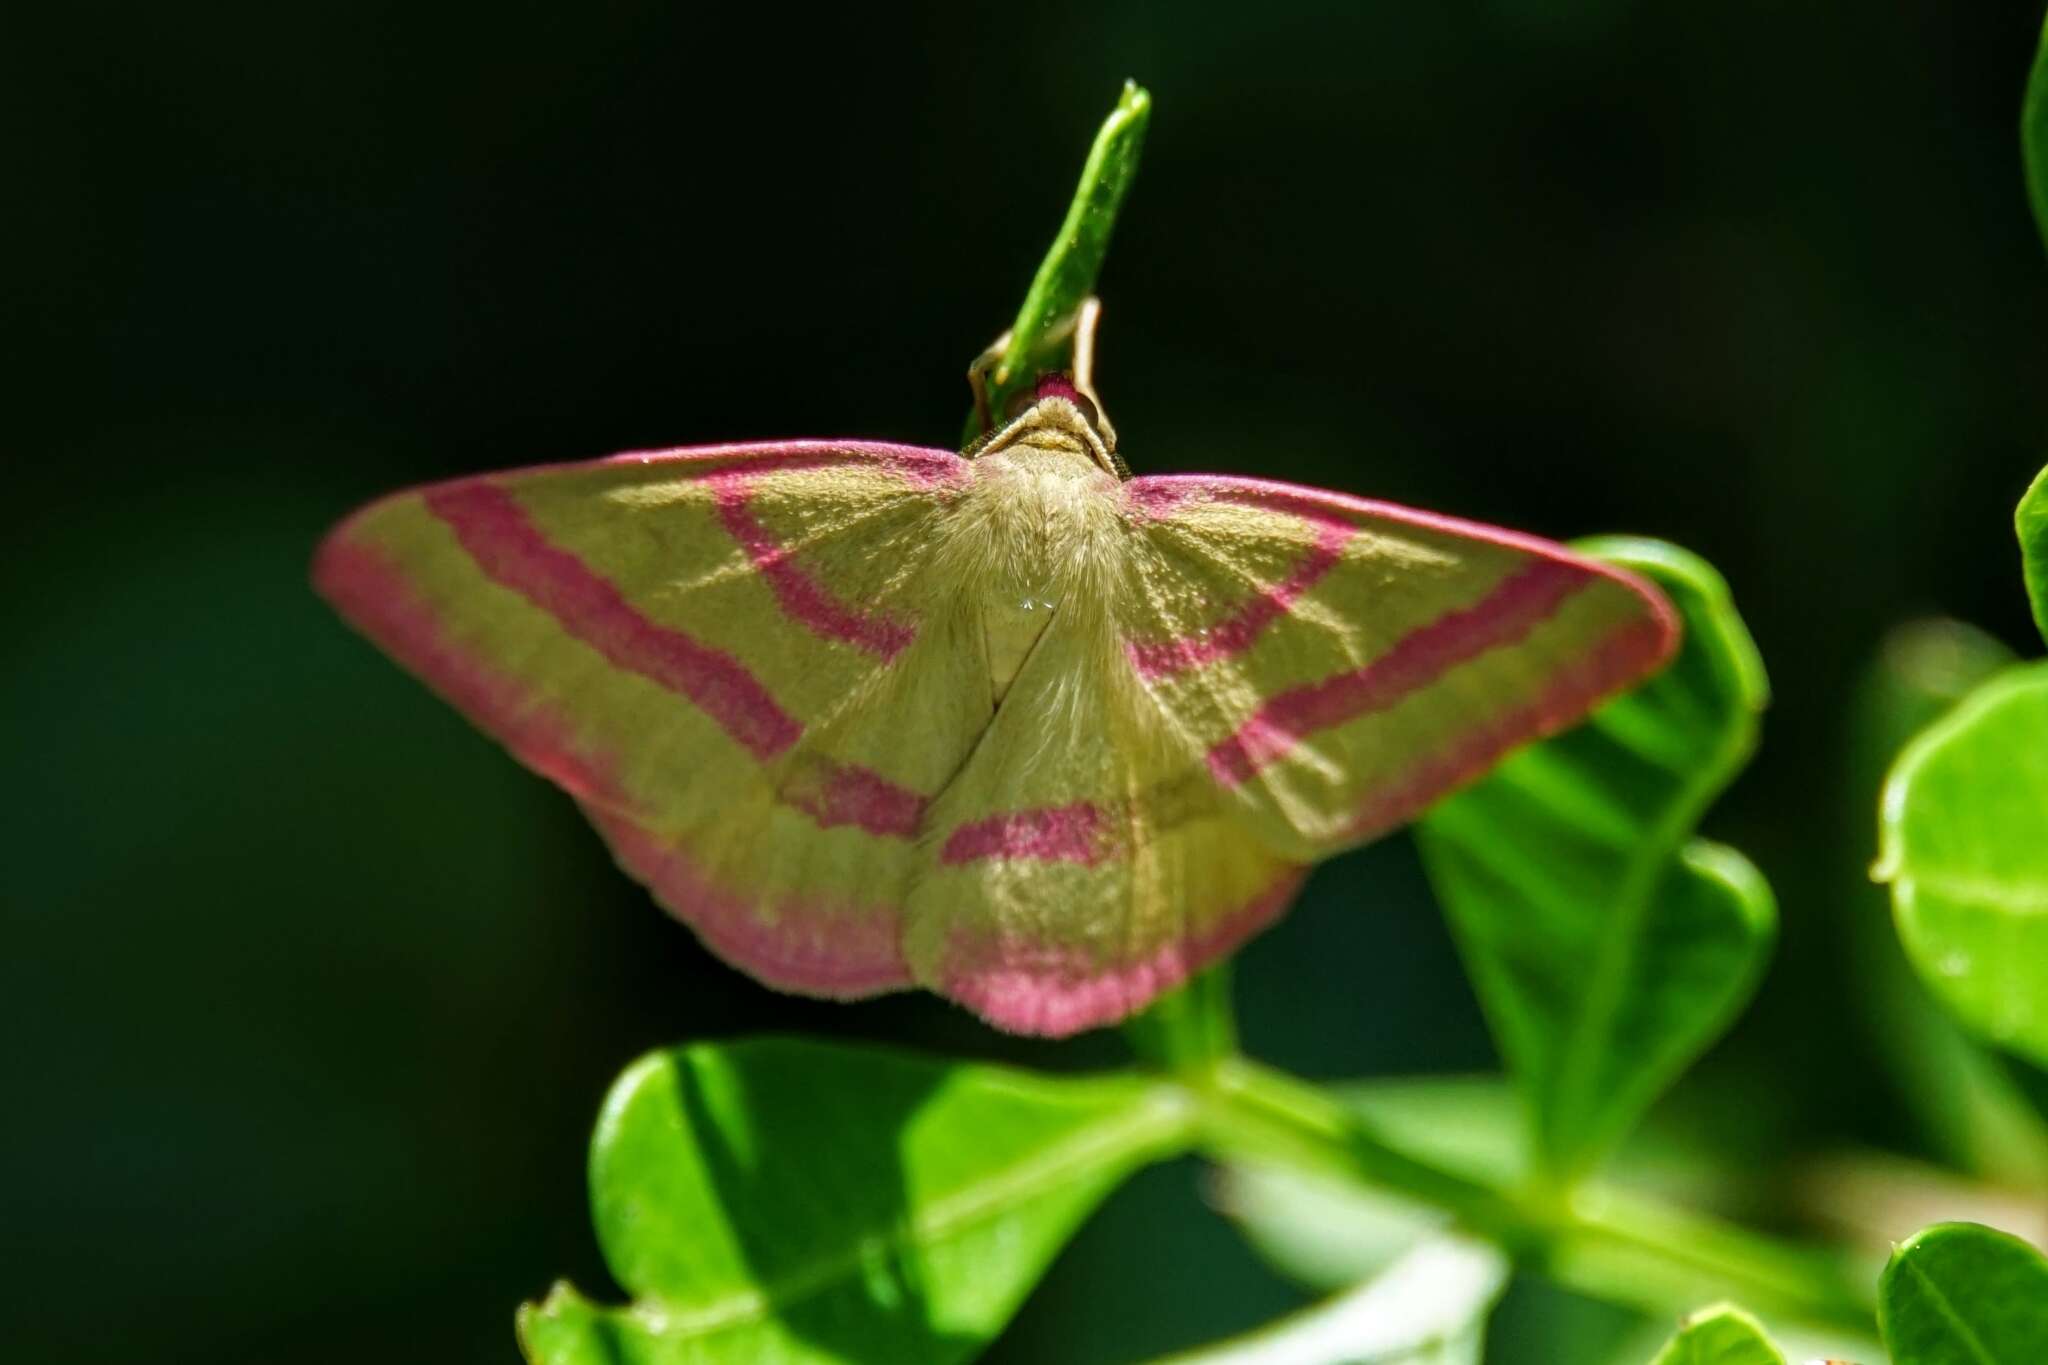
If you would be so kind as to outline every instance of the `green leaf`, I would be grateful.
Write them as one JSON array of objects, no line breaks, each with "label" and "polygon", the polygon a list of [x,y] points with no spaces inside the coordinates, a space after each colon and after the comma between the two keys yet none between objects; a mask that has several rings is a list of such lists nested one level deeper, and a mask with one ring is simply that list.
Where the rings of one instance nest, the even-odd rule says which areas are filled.
[{"label": "green leaf", "polygon": [[1690,1317],[1656,1357],[1651,1365],[1785,1365],[1785,1359],[1754,1317],[1736,1307],[1723,1304],[1706,1309]]},{"label": "green leaf", "polygon": [[1574,1178],[1616,1145],[1660,1092],[1726,1027],[1752,991],[1775,935],[1775,905],[1763,877],[1733,849],[1689,837],[1700,814],[1748,760],[1769,693],[1761,661],[1718,573],[1693,554],[1655,541],[1602,538],[1580,547],[1656,582],[1684,616],[1685,642],[1671,667],[1642,687],[1601,707],[1585,725],[1516,754],[1480,784],[1432,809],[1418,827],[1419,845],[1502,1053],[1531,1103],[1538,1158],[1554,1177]]},{"label": "green leaf", "polygon": [[1877,879],[1891,883],[1895,918],[1909,958],[1931,990],[1975,1032],[2038,1062],[2048,1063],[2048,663],[2015,668],[1986,684],[1907,747],[1892,771],[1883,797]]},{"label": "green leaf", "polygon": [[1895,1365],[2037,1365],[2048,1360],[2048,1258],[2018,1238],[1976,1224],[1947,1223],[1925,1229],[1897,1247],[1879,1282],[1880,1326]]},{"label": "green leaf", "polygon": [[[2027,1104],[2024,1065],[2012,1061],[2009,1077],[1999,1056],[1969,1034],[1921,983],[1888,916],[1872,913],[1884,889],[1844,887],[1850,971],[1867,1028],[1935,1154],[1963,1170],[1993,1182],[2032,1187],[2048,1182],[2048,1128]],[[2016,661],[2012,651],[1985,632],[1953,619],[1911,621],[1889,631],[1859,690],[1853,710],[1853,799],[1860,813],[1875,807],[1887,771],[1910,740],[1986,681]],[[1868,864],[1875,854],[1876,829],[1869,830],[1870,848],[1844,850],[1849,864]]]},{"label": "green leaf", "polygon": [[[2036,478],[2020,502],[2015,515],[2015,528],[2021,546],[2023,574],[2037,627],[2048,640],[2048,469],[2044,469]],[[2036,105],[2042,98],[2042,67],[2037,63],[2034,85],[2029,92],[2029,116],[2048,118]]]},{"label": "green leaf", "polygon": [[[988,409],[999,422],[1012,395],[1030,388],[1041,374],[1067,367],[1074,324],[1083,301],[1093,292],[1124,195],[1135,175],[1151,109],[1150,94],[1133,82],[1127,81],[1117,104],[1097,135],[1067,214],[1028,289],[1001,354],[989,375]],[[970,413],[966,436],[971,441],[983,428],[978,416]]]},{"label": "green leaf", "polygon": [[2021,121],[2021,135],[2024,173],[2038,228],[2048,239],[2048,30],[2044,30],[2042,42],[2038,48],[2023,102]]},{"label": "green leaf", "polygon": [[1075,1227],[1134,1168],[1184,1147],[1190,1126],[1185,1098],[1172,1087],[1133,1077],[1069,1079],[791,1039],[695,1045],[650,1055],[625,1071],[606,1102],[592,1144],[590,1183],[598,1241],[615,1278],[635,1299],[625,1308],[597,1308],[565,1284],[520,1314],[520,1337],[530,1359],[550,1365],[709,1365],[713,1362],[952,1361],[972,1357],[998,1332]]},{"label": "green leaf", "polygon": [[1162,1360],[1159,1365],[1479,1365],[1485,1317],[1506,1286],[1509,1266],[1505,1256],[1487,1243],[1443,1236],[1418,1246],[1375,1278],[1349,1292],[1240,1338]]}]

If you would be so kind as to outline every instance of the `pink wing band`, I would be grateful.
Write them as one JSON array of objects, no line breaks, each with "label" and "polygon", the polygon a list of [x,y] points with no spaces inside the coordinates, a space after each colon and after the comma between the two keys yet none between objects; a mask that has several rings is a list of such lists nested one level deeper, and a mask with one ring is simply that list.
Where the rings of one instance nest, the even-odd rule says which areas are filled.
[{"label": "pink wing band", "polygon": [[786,616],[822,638],[844,642],[890,661],[914,640],[916,628],[883,614],[870,615],[851,609],[830,594],[795,561],[790,551],[755,515],[752,509],[752,474],[745,470],[724,470],[709,477],[720,522],[747,555],[770,588]]},{"label": "pink wing band", "polygon": [[1092,866],[1108,854],[1107,830],[1100,810],[1093,803],[1084,801],[1062,806],[1006,812],[956,827],[939,854],[941,865],[960,865],[993,858],[1072,862]]},{"label": "pink wing band", "polygon": [[446,638],[431,608],[417,598],[404,576],[376,550],[336,534],[321,545],[314,567],[314,582],[342,615],[436,689],[448,702],[510,748],[522,763],[553,781],[580,801],[596,804],[623,804],[608,755],[598,754],[577,739],[574,725],[565,717],[534,701],[526,689]]},{"label": "pink wing band", "polygon": [[821,828],[852,826],[876,836],[910,839],[918,833],[928,801],[923,795],[886,779],[870,769],[856,765],[822,762],[788,780],[778,793],[781,802],[808,815]]},{"label": "pink wing band", "polygon": [[1583,717],[1587,704],[1637,679],[1670,649],[1671,641],[1663,622],[1643,617],[1614,629],[1581,663],[1557,675],[1536,700],[1497,716],[1490,725],[1464,738],[1460,744],[1417,765],[1397,786],[1376,794],[1356,813],[1346,834],[1360,840],[1376,837],[1413,819],[1443,795],[1486,773],[1506,754],[1535,736],[1547,735]]},{"label": "pink wing band", "polygon": [[[530,766],[576,797],[626,868],[653,890],[664,907],[693,926],[712,951],[778,988],[852,998],[913,985],[900,950],[900,912],[892,905],[836,906],[792,900],[776,905],[773,929],[747,899],[709,883],[681,850],[655,837],[623,813],[634,805],[613,777],[611,759],[577,740],[573,723],[446,637],[429,606],[419,600],[401,573],[371,548],[336,534],[322,545],[314,569],[315,582],[340,611]],[[863,769],[834,766],[822,778],[822,790],[857,793],[849,802],[858,818],[820,823],[862,822],[898,799],[876,790],[889,785]]]},{"label": "pink wing band", "polygon": [[901,953],[901,913],[892,905],[840,903],[821,896],[787,896],[765,906],[711,882],[686,850],[656,837],[630,821],[595,808],[588,812],[626,869],[652,890],[658,901],[688,923],[712,952],[771,987],[850,1000],[914,985]]},{"label": "pink wing band", "polygon": [[1129,643],[1127,653],[1142,679],[1167,677],[1216,660],[1233,657],[1249,650],[1267,628],[1290,613],[1295,603],[1341,562],[1343,546],[1357,533],[1357,528],[1326,513],[1315,519],[1316,539],[1282,583],[1256,590],[1233,614],[1201,633],[1165,641]]},{"label": "pink wing band", "polygon": [[[610,661],[687,698],[739,744],[763,762],[780,757],[795,745],[803,730],[738,658],[701,644],[683,632],[647,621],[607,582],[572,553],[548,542],[510,493],[485,481],[467,481],[427,490],[426,507],[449,526],[482,572],[548,613],[564,631],[599,650]],[[821,763],[822,775],[806,783],[793,783],[784,800],[825,827],[850,823],[874,834],[908,838],[914,835],[927,798],[865,768]]]},{"label": "pink wing band", "polygon": [[471,480],[426,490],[426,507],[451,528],[482,573],[543,609],[564,631],[594,648],[616,667],[632,672],[688,699],[759,760],[771,759],[793,747],[803,729],[737,658],[702,644],[680,630],[655,625],[634,609],[611,583],[588,568],[576,555],[547,541],[509,492],[484,480]]},{"label": "pink wing band", "polygon": [[1456,666],[1491,650],[1517,642],[1552,614],[1576,591],[1600,579],[1571,561],[1537,558],[1507,578],[1475,605],[1451,612],[1402,638],[1387,652],[1364,667],[1277,694],[1266,702],[1232,735],[1213,746],[1206,759],[1212,775],[1227,788],[1249,781],[1263,768],[1287,755],[1303,737],[1392,706]]},{"label": "pink wing band", "polygon": [[1081,952],[1034,937],[962,934],[951,943],[943,970],[943,992],[1006,1031],[1059,1037],[1118,1021],[1144,1003],[1182,983],[1194,971],[1230,952],[1276,918],[1286,907],[1306,875],[1306,868],[1286,867],[1265,890],[1198,933],[1164,945],[1136,961],[1113,965],[1097,963]]}]

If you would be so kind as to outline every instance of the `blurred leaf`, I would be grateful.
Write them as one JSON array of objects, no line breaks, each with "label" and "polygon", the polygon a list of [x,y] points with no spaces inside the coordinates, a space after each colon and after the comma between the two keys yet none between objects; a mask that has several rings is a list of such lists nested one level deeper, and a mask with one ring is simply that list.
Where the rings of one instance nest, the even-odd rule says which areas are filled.
[{"label": "blurred leaf", "polygon": [[1688,836],[1706,806],[1742,767],[1753,748],[1768,689],[1761,661],[1719,575],[1697,556],[1660,542],[1602,538],[1580,548],[1650,578],[1668,594],[1685,619],[1686,639],[1671,667],[1642,687],[1601,707],[1585,725],[1515,755],[1480,784],[1432,809],[1418,829],[1420,847],[1502,1051],[1532,1104],[1538,1155],[1557,1176],[1578,1175],[1621,1139],[1655,1097],[1731,1020],[1755,984],[1773,937],[1776,911],[1767,883],[1738,852]]},{"label": "blurred leaf", "polygon": [[[1393,1193],[1281,1163],[1228,1165],[1216,1174],[1215,1201],[1264,1260],[1287,1277],[1318,1291],[1333,1291],[1371,1279],[1448,1223],[1442,1209]],[[1329,1092],[1394,1146],[1428,1152],[1444,1169],[1506,1187],[1518,1181],[1526,1166],[1526,1126],[1520,1101],[1504,1080],[1492,1077],[1442,1077],[1420,1079],[1378,1080],[1329,1087]]]},{"label": "blurred leaf", "polygon": [[2048,1359],[2048,1258],[2016,1237],[1973,1223],[1944,1223],[1923,1230],[1896,1249],[1880,1280],[1879,1325],[1896,1365],[2039,1365]]},{"label": "blurred leaf", "polygon": [[[2022,499],[2015,514],[2015,526],[2022,553],[2022,567],[2035,621],[2044,638],[2048,638],[2048,468],[2043,468]],[[2035,102],[2042,98],[2042,68],[2037,65],[2033,88],[2029,92],[2029,115],[2036,115]]]},{"label": "blurred leaf", "polygon": [[1445,1236],[1416,1247],[1374,1279],[1345,1294],[1240,1338],[1157,1362],[1166,1365],[1480,1365],[1485,1315],[1506,1286],[1509,1266],[1505,1256],[1489,1244]]},{"label": "blurred leaf", "polygon": [[[1229,1164],[1216,1172],[1211,1198],[1262,1258],[1284,1276],[1324,1293],[1354,1285],[1381,1272],[1402,1254],[1448,1226],[1449,1218],[1440,1208],[1384,1190],[1277,1163]],[[1524,1106],[1505,1077],[1477,1076],[1382,1079],[1331,1085],[1325,1089],[1385,1141],[1405,1150],[1426,1152],[1442,1169],[1501,1188],[1515,1188],[1527,1175],[1529,1135]],[[1725,1193],[1727,1178],[1713,1168],[1710,1156],[1691,1147],[1697,1136],[1689,1131],[1638,1134],[1616,1158],[1612,1174],[1631,1188],[1696,1199]]]},{"label": "blurred leaf", "polygon": [[2023,103],[2021,125],[2023,168],[2038,229],[2048,240],[2048,28],[2044,28],[2043,37],[2037,49]]},{"label": "blurred leaf", "polygon": [[1063,1079],[792,1039],[697,1045],[650,1055],[625,1071],[605,1104],[592,1145],[591,1198],[599,1242],[615,1278],[636,1300],[628,1308],[597,1308],[565,1284],[520,1316],[521,1341],[535,1362],[950,1361],[972,1357],[998,1332],[1086,1213],[1137,1166],[1175,1151],[1187,1140],[1188,1116],[1176,1091],[1135,1078]]},{"label": "blurred leaf", "polygon": [[1891,883],[1895,916],[1908,956],[1926,983],[1964,1022],[1991,1041],[2039,1061],[2048,1061],[2048,664],[2014,669],[1985,685],[1909,746],[1894,768],[1883,795],[1877,878]]},{"label": "blurred leaf", "polygon": [[[1770,1324],[1770,1341],[1786,1361],[1808,1365],[1835,1365],[1839,1362],[1857,1365],[1884,1365],[1889,1357],[1874,1336],[1860,1336],[1837,1329],[1812,1328],[1774,1315]],[[1647,1359],[1655,1365],[1657,1354],[1671,1345],[1665,1327],[1652,1326],[1628,1340],[1608,1358],[1608,1365],[1642,1365]]]},{"label": "blurred leaf", "polygon": [[[2033,1114],[2048,1122],[2048,1067],[2038,1066],[2011,1054],[2002,1052],[1993,1054],[1993,1062],[2001,1079],[2010,1087],[2011,1091],[2032,1106]],[[2048,1179],[2036,1183],[2048,1189]],[[2033,1131],[2040,1133],[2047,1131],[2038,1127]]]},{"label": "blurred leaf", "polygon": [[1909,621],[1887,632],[1857,698],[1860,762],[1873,755],[1877,760],[1863,775],[1874,792],[1900,748],[1988,679],[2017,661],[2017,656],[2003,642],[1965,621],[1935,617]]},{"label": "blurred leaf", "polygon": [[[1856,888],[1845,883],[1842,930],[1853,954],[1851,977],[1872,1041],[1936,1153],[1959,1168],[1987,1179],[2025,1186],[2048,1184],[2048,1128],[2044,1126],[1989,1049],[1970,1036],[1924,987],[1909,964],[1889,917],[1872,914],[1878,888]],[[2015,661],[2012,651],[1988,634],[1958,620],[1930,619],[1909,622],[1889,631],[1860,688],[1855,705],[1852,800],[1859,823],[1876,802],[1886,773],[1905,744],[1983,682]],[[1875,830],[1865,825],[1870,843],[1844,850],[1843,868],[1868,865],[1875,853]]]},{"label": "blurred leaf", "polygon": [[1726,1304],[1706,1309],[1688,1319],[1651,1365],[1785,1365],[1785,1359],[1756,1319],[1740,1309]]}]

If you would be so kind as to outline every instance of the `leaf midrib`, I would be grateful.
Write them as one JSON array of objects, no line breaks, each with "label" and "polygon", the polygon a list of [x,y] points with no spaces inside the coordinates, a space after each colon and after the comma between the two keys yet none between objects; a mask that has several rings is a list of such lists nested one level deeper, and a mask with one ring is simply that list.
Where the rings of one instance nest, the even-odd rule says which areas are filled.
[{"label": "leaf midrib", "polygon": [[[1615,929],[1601,944],[1584,1011],[1575,1018],[1558,1066],[1553,1114],[1571,1115],[1585,1133],[1586,1092],[1592,1087],[1600,1044],[1611,1034],[1625,995],[1624,983],[1629,968],[1639,951],[1642,927],[1659,874],[1678,863],[1679,850],[1717,794],[1732,780],[1754,744],[1755,714],[1745,706],[1739,687],[1731,690],[1731,721],[1709,759],[1692,782],[1684,786],[1640,846],[1643,855],[1632,859],[1616,904]],[[1561,1166],[1555,1144],[1547,1140],[1543,1145],[1554,1166]],[[1582,1139],[1571,1159],[1582,1162],[1591,1144]]]},{"label": "leaf midrib", "polygon": [[842,1244],[836,1252],[782,1274],[771,1283],[704,1303],[681,1306],[657,1292],[634,1291],[634,1302],[612,1311],[637,1319],[646,1330],[661,1334],[705,1335],[770,1317],[853,1277],[879,1255],[946,1240],[981,1221],[998,1216],[1065,1181],[1070,1170],[1127,1159],[1187,1131],[1192,1110],[1185,1097],[1163,1088],[1141,1098],[1130,1114],[1083,1129],[997,1177],[931,1203],[921,1214],[878,1233],[871,1232]]},{"label": "leaf midrib", "polygon": [[1955,1309],[1936,1283],[1917,1262],[1909,1256],[1902,1262],[1902,1268],[1920,1284],[1939,1312],[1982,1365],[2001,1365],[1970,1326]]}]

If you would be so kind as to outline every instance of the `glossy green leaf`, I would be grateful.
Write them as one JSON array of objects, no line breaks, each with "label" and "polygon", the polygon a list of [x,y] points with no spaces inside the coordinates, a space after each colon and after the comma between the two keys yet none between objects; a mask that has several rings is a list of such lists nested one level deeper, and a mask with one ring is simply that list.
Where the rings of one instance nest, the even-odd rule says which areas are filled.
[{"label": "glossy green leaf", "polygon": [[1897,1247],[1880,1280],[1879,1322],[1894,1365],[2040,1365],[2048,1360],[2048,1258],[2018,1238],[1976,1224],[1951,1223],[1932,1226]]},{"label": "glossy green leaf", "polygon": [[1372,1280],[1344,1294],[1243,1337],[1155,1363],[1165,1365],[1479,1365],[1484,1342],[1484,1318],[1505,1287],[1509,1269],[1506,1257],[1491,1245],[1462,1238],[1438,1237],[1415,1247]]},{"label": "glossy green leaf", "polygon": [[1653,1361],[1651,1365],[1785,1365],[1785,1357],[1771,1341],[1760,1323],[1748,1313],[1727,1304],[1706,1309],[1688,1319]]},{"label": "glossy green leaf", "polygon": [[1087,1212],[1138,1165],[1180,1149],[1188,1135],[1187,1105],[1172,1087],[1134,1077],[1069,1079],[795,1040],[762,1040],[688,1047],[651,1055],[626,1070],[605,1104],[592,1145],[591,1198],[599,1243],[615,1278],[634,1299],[627,1308],[598,1308],[565,1284],[520,1315],[520,1336],[530,1359],[549,1365],[710,1365],[714,1362],[956,1361],[975,1355],[999,1330]]},{"label": "glossy green leaf", "polygon": [[1897,926],[1909,957],[1930,989],[1979,1035],[2039,1062],[2048,1062],[2048,663],[2015,668],[1984,686],[1918,738],[1901,756],[1885,786],[1876,877],[1891,884]]},{"label": "glossy green leaf", "polygon": [[1645,685],[1597,710],[1586,725],[1520,752],[1478,785],[1434,808],[1418,827],[1419,845],[1502,1053],[1531,1102],[1538,1157],[1556,1176],[1578,1175],[1621,1139],[1657,1095],[1733,1018],[1754,987],[1774,936],[1776,906],[1762,877],[1737,851],[1690,837],[1696,821],[1752,753],[1768,689],[1760,659],[1719,575],[1697,556],[1652,540],[1602,539],[1580,547],[1655,581],[1685,618],[1686,639],[1673,665]]},{"label": "glossy green leaf", "polygon": [[[2018,506],[2015,517],[2015,526],[2021,549],[2024,580],[2029,594],[2034,618],[2044,639],[2048,639],[2048,469],[2044,469],[2036,478]],[[2035,87],[2030,92],[2030,111],[2034,101],[2042,97],[2040,67],[2036,68]]]}]

